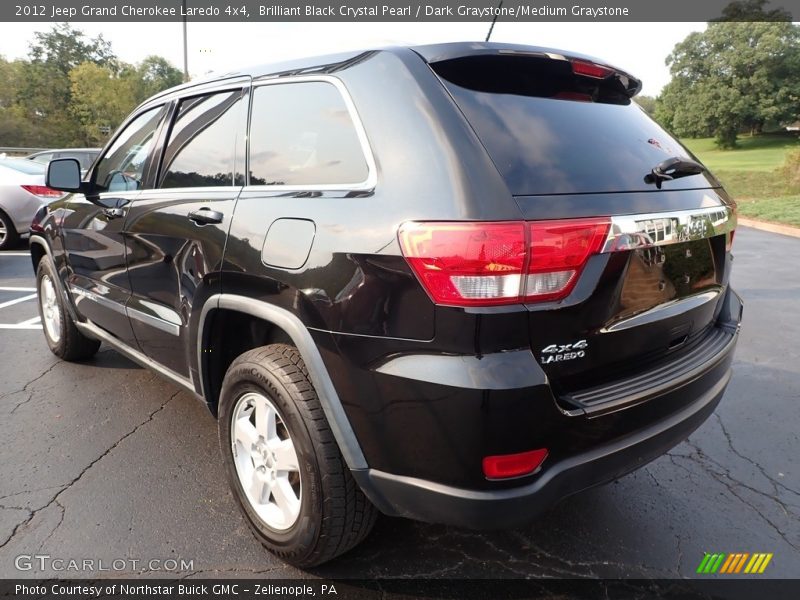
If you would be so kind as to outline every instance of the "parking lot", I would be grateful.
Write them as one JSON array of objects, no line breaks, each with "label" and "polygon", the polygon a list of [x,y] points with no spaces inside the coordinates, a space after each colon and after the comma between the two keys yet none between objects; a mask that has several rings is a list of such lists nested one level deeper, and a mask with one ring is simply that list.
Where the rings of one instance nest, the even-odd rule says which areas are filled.
[{"label": "parking lot", "polygon": [[[736,236],[733,285],[745,301],[745,317],[730,388],[715,415],[684,443],[646,467],[609,485],[569,498],[527,529],[482,533],[382,517],[366,544],[312,573],[327,577],[681,577],[693,576],[705,552],[767,552],[775,554],[763,577],[796,577],[800,572],[800,279],[797,268],[800,240],[741,227]],[[234,576],[295,577],[303,574],[270,556],[251,535],[228,490],[218,452],[215,420],[198,401],[104,346],[95,358],[83,364],[60,363],[47,349],[37,317],[33,276],[26,246],[0,254],[0,566],[0,577],[54,575],[47,569],[16,570],[16,556],[42,554],[67,559],[128,560],[124,573],[141,572],[146,561],[170,559],[193,561],[181,576]]]}]

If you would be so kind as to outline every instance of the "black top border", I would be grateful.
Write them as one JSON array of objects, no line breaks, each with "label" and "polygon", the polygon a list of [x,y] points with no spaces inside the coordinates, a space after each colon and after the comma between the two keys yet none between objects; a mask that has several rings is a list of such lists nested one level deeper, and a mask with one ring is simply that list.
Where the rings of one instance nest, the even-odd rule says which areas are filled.
[{"label": "black top border", "polygon": [[710,0],[535,0],[428,0],[424,2],[416,0],[303,0],[299,2],[292,0],[4,0],[0,5],[0,22],[149,22],[170,21],[213,22],[489,22],[496,18],[499,22],[688,22],[711,21],[798,21],[800,11],[795,0],[766,0],[761,10],[754,9],[752,1]]}]

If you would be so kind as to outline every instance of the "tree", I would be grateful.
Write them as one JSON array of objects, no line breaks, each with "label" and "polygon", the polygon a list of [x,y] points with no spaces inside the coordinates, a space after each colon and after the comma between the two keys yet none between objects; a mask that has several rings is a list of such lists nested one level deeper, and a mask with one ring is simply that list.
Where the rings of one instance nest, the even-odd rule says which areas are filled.
[{"label": "tree", "polygon": [[96,38],[88,40],[83,32],[74,29],[67,23],[60,23],[53,26],[51,30],[45,33],[39,32],[34,33],[35,40],[30,46],[30,57],[32,63],[42,63],[58,69],[65,77],[74,68],[85,62],[92,62],[99,65],[111,68],[116,67],[117,59],[112,50],[110,43],[105,40],[101,34]]},{"label": "tree", "polygon": [[47,145],[80,145],[83,135],[76,135],[80,125],[70,108],[72,99],[69,72],[82,63],[89,62],[112,70],[117,68],[117,60],[109,44],[101,35],[91,40],[80,31],[73,29],[67,22],[53,26],[48,32],[37,32],[30,46],[30,60],[25,67],[25,76],[18,92],[17,104],[24,110],[27,119],[34,129],[46,133]]},{"label": "tree", "polygon": [[71,70],[69,74],[71,85],[71,95],[70,112],[80,125],[83,138],[81,144],[88,146],[102,145],[107,139],[107,135],[102,132],[104,128],[115,129],[135,106],[134,89],[135,81],[130,78],[118,76],[109,68],[90,62],[84,62]]},{"label": "tree", "polygon": [[115,129],[135,106],[155,93],[181,83],[183,74],[162,57],[149,56],[136,66],[118,61],[110,45],[102,36],[91,38],[67,24],[60,24],[43,33],[37,33],[30,47],[29,60],[7,61],[0,57],[0,140],[0,146],[46,147],[86,145],[101,145],[108,139],[99,127]]},{"label": "tree", "polygon": [[145,58],[138,66],[133,74],[137,81],[134,92],[137,104],[159,92],[183,83],[183,72],[171,65],[164,57],[150,55]]},{"label": "tree", "polygon": [[[711,135],[715,137],[718,147],[735,147],[737,135],[744,130],[759,132],[768,124],[776,124],[795,119],[800,111],[800,28],[787,21],[761,21],[757,22],[711,22],[705,32],[694,32],[677,45],[667,59],[673,79],[663,90],[656,107],[656,118],[679,135],[698,137]],[[764,5],[763,0],[750,0],[738,8],[753,17],[752,9]]]},{"label": "tree", "polygon": [[769,10],[765,10],[765,5],[768,4],[768,0],[738,0],[730,3],[723,9],[721,17],[712,21],[734,21],[745,22],[768,21],[792,21],[792,14],[781,8]]},{"label": "tree", "polygon": [[646,113],[652,117],[654,113],[656,104],[656,99],[650,96],[643,95],[639,95],[635,97],[635,101]]}]

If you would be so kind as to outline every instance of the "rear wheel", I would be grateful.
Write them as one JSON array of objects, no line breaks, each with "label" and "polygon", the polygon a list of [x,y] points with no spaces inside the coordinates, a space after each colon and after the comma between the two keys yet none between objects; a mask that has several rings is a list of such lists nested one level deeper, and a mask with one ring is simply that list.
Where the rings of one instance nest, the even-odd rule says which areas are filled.
[{"label": "rear wheel", "polygon": [[46,255],[39,263],[37,271],[38,308],[46,341],[51,351],[57,356],[68,361],[82,360],[93,356],[99,348],[100,342],[83,335],[77,328],[65,306],[63,297],[59,294],[56,280],[57,276]]},{"label": "rear wheel", "polygon": [[0,210],[0,250],[6,250],[15,246],[19,239],[19,235],[10,217]]},{"label": "rear wheel", "polygon": [[377,512],[356,485],[339,451],[301,357],[296,348],[285,344],[274,344],[246,352],[233,362],[224,378],[219,407],[219,437],[226,468],[234,493],[254,533],[264,546],[294,566],[309,567],[323,563],[345,552],[363,540],[372,528]]}]

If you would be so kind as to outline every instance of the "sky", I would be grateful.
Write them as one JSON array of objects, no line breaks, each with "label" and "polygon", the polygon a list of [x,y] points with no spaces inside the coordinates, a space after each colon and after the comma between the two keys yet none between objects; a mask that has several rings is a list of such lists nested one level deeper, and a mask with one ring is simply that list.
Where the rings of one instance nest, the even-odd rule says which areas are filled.
[{"label": "sky", "polygon": [[[190,75],[199,76],[216,71],[222,72],[240,67],[314,55],[393,44],[412,44],[484,40],[488,29],[488,23],[188,23],[188,57]],[[664,61],[675,45],[691,32],[705,30],[706,23],[506,23],[499,21],[494,28],[491,41],[517,43],[548,47],[592,55],[628,72],[643,80],[643,94],[656,96],[671,77]],[[183,69],[182,23],[75,23],[74,27],[93,37],[101,33],[109,41],[118,57],[127,62],[135,63],[152,54],[162,55],[179,68]],[[0,54],[8,59],[26,57],[34,32],[49,30],[50,23],[0,23]]]}]

